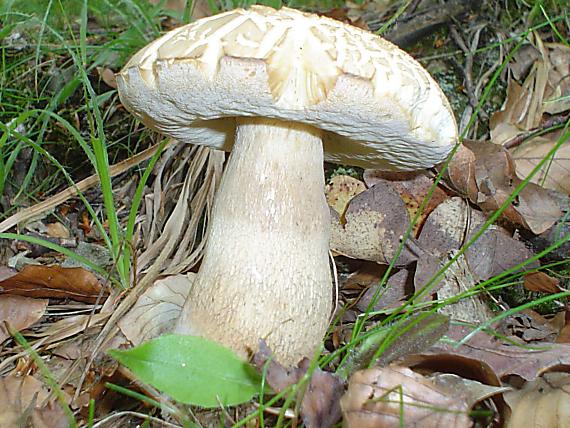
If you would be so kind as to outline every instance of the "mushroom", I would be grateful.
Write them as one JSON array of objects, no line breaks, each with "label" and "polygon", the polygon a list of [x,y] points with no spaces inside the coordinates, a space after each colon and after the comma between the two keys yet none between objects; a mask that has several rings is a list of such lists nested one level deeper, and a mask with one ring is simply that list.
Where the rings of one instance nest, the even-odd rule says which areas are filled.
[{"label": "mushroom", "polygon": [[419,170],[444,161],[457,141],[457,128],[450,106],[438,85],[419,64],[399,48],[377,36],[341,22],[287,8],[276,10],[260,5],[212,16],[171,31],[138,52],[117,76],[120,97],[123,105],[146,125],[180,141],[232,151],[213,206],[203,260],[174,331],[180,333],[208,337],[226,345],[243,357],[257,349],[260,338],[265,340],[282,364],[293,364],[305,356],[311,356],[323,339],[332,312],[333,294],[328,256],[330,219],[324,195],[323,161],[393,170]]}]

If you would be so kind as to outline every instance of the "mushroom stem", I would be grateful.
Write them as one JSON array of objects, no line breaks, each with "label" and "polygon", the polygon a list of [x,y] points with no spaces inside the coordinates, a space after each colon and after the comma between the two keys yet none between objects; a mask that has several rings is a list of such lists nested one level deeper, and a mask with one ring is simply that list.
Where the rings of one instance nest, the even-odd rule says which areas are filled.
[{"label": "mushroom stem", "polygon": [[329,212],[324,195],[323,151],[320,131],[307,125],[256,118],[239,118],[234,147],[215,200],[203,261],[176,327],[178,333],[205,336],[226,345],[243,357],[256,350],[260,339],[264,339],[282,364],[295,364],[304,356],[311,357],[326,332],[332,304],[332,290],[328,257],[329,243]]}]

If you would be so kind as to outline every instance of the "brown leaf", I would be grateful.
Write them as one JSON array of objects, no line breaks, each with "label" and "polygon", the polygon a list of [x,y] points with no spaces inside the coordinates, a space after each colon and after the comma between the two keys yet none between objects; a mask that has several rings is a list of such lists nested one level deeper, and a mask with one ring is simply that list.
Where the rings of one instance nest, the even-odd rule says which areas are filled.
[{"label": "brown leaf", "polygon": [[525,274],[524,279],[524,286],[527,290],[535,292],[540,292],[549,294],[553,294],[558,293],[562,291],[559,285],[560,281],[557,279],[550,276],[543,272],[533,272]]},{"label": "brown leaf", "polygon": [[60,222],[56,222],[54,223],[50,223],[46,225],[46,229],[48,236],[56,238],[65,238],[65,239],[70,237],[70,233],[68,229],[61,223]]},{"label": "brown leaf", "polygon": [[[424,199],[428,194],[433,184],[433,180],[424,171],[416,172],[407,172],[401,173],[370,169],[364,171],[364,180],[367,186],[370,187],[382,181],[391,185],[404,202],[410,218],[415,217]],[[436,187],[417,222],[414,226],[414,236],[416,236],[426,218],[434,208],[449,197],[440,187]]]},{"label": "brown leaf", "polygon": [[409,273],[407,270],[403,269],[389,277],[385,285],[379,291],[381,277],[379,275],[357,302],[356,306],[361,312],[365,312],[375,295],[377,294],[377,298],[371,310],[374,311],[380,311],[384,309],[396,307],[400,306],[407,294],[406,289]]},{"label": "brown leaf", "polygon": [[[528,381],[532,381],[553,368],[566,366],[570,366],[570,344],[541,343],[541,349],[531,349],[510,343],[503,342],[483,332],[478,332],[464,345],[456,347],[451,343],[444,343],[440,342],[425,352],[406,358],[406,364],[424,367],[446,367],[447,371],[459,374],[471,373],[468,377],[477,379],[487,384],[496,385],[500,384],[492,382],[493,377],[502,378],[512,375],[516,375]],[[463,339],[471,330],[466,326],[452,325],[448,333],[449,338],[456,341]]]},{"label": "brown leaf", "polygon": [[566,373],[555,373],[545,373],[542,377],[531,382],[527,382],[522,389],[505,393],[504,397],[507,403],[511,407],[512,413],[505,427],[510,428],[526,427],[531,428],[570,428],[570,375]]},{"label": "brown leaf", "polygon": [[452,392],[454,396],[459,396],[464,398],[469,408],[471,408],[476,404],[493,396],[512,389],[509,387],[497,387],[484,384],[475,380],[464,378],[453,374],[443,373],[437,373],[430,379],[437,385],[443,387],[447,390]]},{"label": "brown leaf", "polygon": [[106,67],[100,67],[100,66],[96,68],[98,74],[101,79],[106,85],[114,89],[118,88],[117,87],[117,84],[115,76],[115,73],[110,69]]},{"label": "brown leaf", "polygon": [[331,179],[325,190],[326,199],[329,206],[333,208],[339,215],[343,215],[347,207],[349,202],[352,198],[366,190],[365,184],[361,181],[346,175],[337,175]]},{"label": "brown leaf", "polygon": [[[503,229],[497,226],[491,226],[466,250],[466,257],[472,273],[478,280],[485,280],[498,275],[528,260],[533,256],[533,252],[529,249],[521,242],[513,238]],[[532,269],[538,267],[538,262],[534,261],[526,264],[523,269]],[[474,229],[469,235],[469,240],[478,231]]]},{"label": "brown leaf", "polygon": [[64,268],[57,266],[31,265],[27,265],[22,270],[11,277],[0,282],[0,289],[4,293],[14,295],[21,295],[29,297],[54,298],[66,298],[89,303],[95,303],[98,299],[107,294],[94,274],[82,268]]},{"label": "brown leaf", "polygon": [[558,330],[552,326],[550,322],[536,312],[528,309],[527,309],[506,318],[500,324],[499,329],[504,336],[514,338],[516,342],[521,340],[527,343],[538,342],[546,342],[553,341],[556,337]]},{"label": "brown leaf", "polygon": [[[482,213],[471,208],[463,199],[457,197],[449,199],[437,207],[426,221],[418,241],[419,245],[429,254],[441,258],[447,258],[451,251],[460,249],[463,245],[471,240],[480,229],[486,220]],[[492,224],[483,233],[466,251],[465,255],[470,271],[476,281],[486,280],[529,259],[533,254],[523,243],[515,239],[505,230]],[[427,272],[420,277],[424,280],[416,283],[421,286],[430,277]],[[527,265],[526,269],[537,267],[538,263],[534,262]],[[431,270],[437,269],[437,265]]]},{"label": "brown leaf", "polygon": [[172,330],[192,286],[195,274],[190,273],[169,276],[158,280],[141,295],[131,309],[118,323],[122,332],[134,345],[138,345],[145,341],[155,338],[166,332]]},{"label": "brown leaf", "polygon": [[[521,182],[515,172],[515,165],[508,151],[501,147],[488,142],[464,140],[465,149],[460,150],[450,164],[447,179],[451,186],[461,194],[467,197],[484,211],[490,213],[495,211],[504,204]],[[531,230],[534,234],[539,234],[550,228],[562,215],[558,202],[547,191],[530,182],[526,187],[522,189],[518,196],[502,213],[502,218]]]},{"label": "brown leaf", "polygon": [[45,406],[40,405],[48,396],[48,391],[40,381],[30,375],[18,376],[10,375],[0,379],[0,402],[2,405],[0,408],[0,427],[10,427],[31,426],[39,428],[64,428],[70,426],[66,416],[59,404],[52,399]]},{"label": "brown leaf", "polygon": [[[301,413],[304,423],[307,428],[327,428],[331,427],[341,418],[340,399],[344,392],[344,383],[335,375],[329,372],[322,371],[318,366],[312,373],[310,382],[303,396],[301,404]],[[300,365],[300,369],[308,370],[310,363],[309,359],[304,359]]]},{"label": "brown leaf", "polygon": [[8,322],[17,331],[23,330],[35,324],[44,314],[48,303],[48,299],[36,299],[20,296],[0,295],[0,344],[10,336],[3,323]]},{"label": "brown leaf", "polygon": [[[566,194],[570,194],[570,141],[565,141],[557,151],[551,161],[545,163],[544,165],[530,181],[546,188],[557,190]],[[512,150],[512,156],[515,161],[517,170],[517,175],[523,179],[528,176],[541,160],[545,158],[561,136],[561,131],[555,131],[533,138]]]},{"label": "brown leaf", "polygon": [[475,154],[464,145],[461,145],[449,163],[446,175],[447,180],[452,187],[462,195],[473,201],[477,201],[478,189],[475,177],[475,167],[476,159]]},{"label": "brown leaf", "polygon": [[[401,238],[409,225],[409,221],[403,201],[390,186],[384,183],[379,183],[364,192],[359,194],[352,199],[345,213],[346,224],[342,225],[337,214],[331,212],[331,241],[330,246],[332,250],[343,255],[354,258],[385,263],[389,263],[399,246]],[[408,253],[402,252],[398,260],[397,265],[406,264],[416,259]]]},{"label": "brown leaf", "polygon": [[[344,384],[335,374],[323,371],[318,366],[313,372],[308,386],[303,395],[301,406],[301,415],[305,425],[309,428],[325,428],[332,427],[341,417],[339,400],[344,390]],[[265,377],[268,384],[275,392],[279,392],[296,383],[303,377],[310,367],[310,361],[306,358],[302,360],[296,368],[285,368],[273,358],[271,358],[272,353],[264,341],[260,341],[259,349],[253,358],[253,363],[261,373],[265,372]]]},{"label": "brown leaf", "polygon": [[344,428],[390,427],[462,427],[471,427],[472,423],[467,415],[468,407],[463,397],[459,396],[454,396],[444,389],[435,385],[429,380],[407,368],[393,365],[385,368],[374,368],[358,371],[350,378],[348,390],[341,400],[341,406],[344,419]]}]

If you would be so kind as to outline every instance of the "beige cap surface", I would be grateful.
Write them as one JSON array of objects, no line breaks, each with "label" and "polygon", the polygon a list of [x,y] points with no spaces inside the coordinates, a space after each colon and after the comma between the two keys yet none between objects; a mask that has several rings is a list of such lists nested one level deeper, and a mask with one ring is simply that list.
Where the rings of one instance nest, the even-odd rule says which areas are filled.
[{"label": "beige cap surface", "polygon": [[228,151],[233,147],[236,116],[257,116],[304,123],[324,130],[325,160],[336,163],[388,169],[409,170],[430,167],[445,160],[457,140],[457,128],[449,103],[432,77],[406,53],[378,36],[334,20],[285,8],[278,10],[263,6],[252,6],[248,10],[240,9],[207,18],[171,31],[138,52],[118,75],[119,94],[124,105],[146,125],[183,142],[206,145]]}]

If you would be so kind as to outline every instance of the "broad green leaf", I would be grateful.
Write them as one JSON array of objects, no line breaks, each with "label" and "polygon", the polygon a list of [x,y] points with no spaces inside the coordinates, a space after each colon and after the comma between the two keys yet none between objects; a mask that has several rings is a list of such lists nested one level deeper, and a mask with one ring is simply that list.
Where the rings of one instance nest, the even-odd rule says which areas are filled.
[{"label": "broad green leaf", "polygon": [[180,402],[205,407],[218,407],[222,405],[234,405],[248,401],[259,391],[260,379],[254,368],[239,358],[230,350],[216,343],[201,337],[192,336],[166,335],[125,351],[111,350],[109,354],[132,371],[139,379],[155,387]]}]

